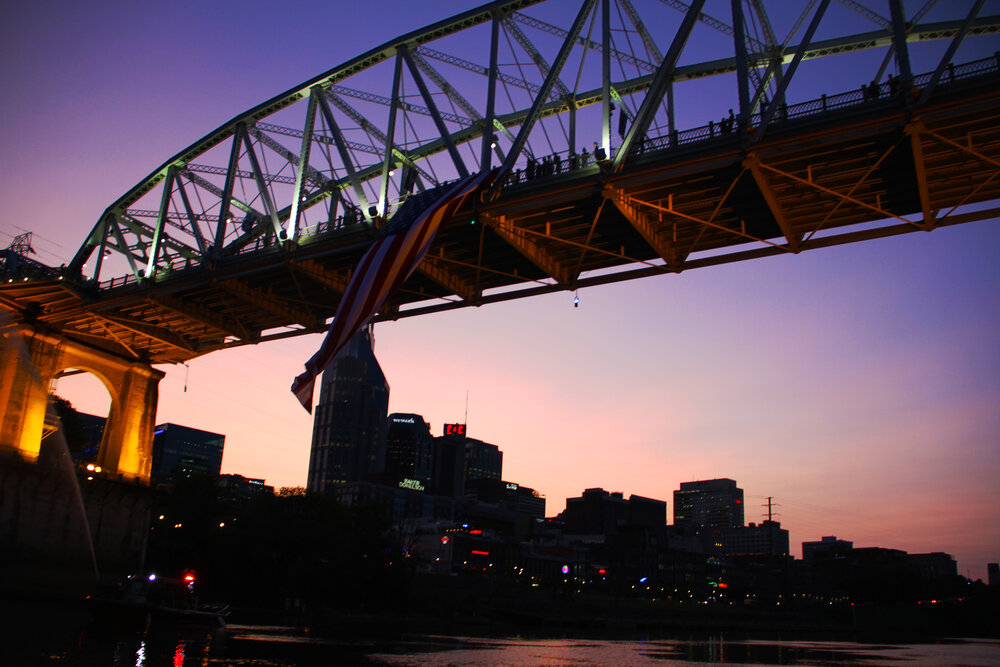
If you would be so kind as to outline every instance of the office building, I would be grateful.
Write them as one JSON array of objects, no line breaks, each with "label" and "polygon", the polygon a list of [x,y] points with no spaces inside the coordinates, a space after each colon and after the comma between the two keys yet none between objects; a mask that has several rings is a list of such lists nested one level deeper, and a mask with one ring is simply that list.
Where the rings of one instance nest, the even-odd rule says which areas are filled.
[{"label": "office building", "polygon": [[744,526],[743,490],[738,488],[734,480],[725,478],[708,480],[687,482],[681,483],[680,489],[674,492],[674,524],[698,527],[706,527],[722,530]]},{"label": "office building", "polygon": [[758,524],[752,522],[747,526],[727,529],[723,534],[724,554],[731,556],[761,555],[772,556],[789,556],[789,531],[780,527],[780,522],[766,520]]},{"label": "office building", "polygon": [[264,479],[258,478],[250,478],[237,474],[225,474],[219,476],[218,485],[223,494],[232,499],[241,500],[249,500],[263,496],[269,496],[274,495],[274,487],[266,484]]},{"label": "office building", "polygon": [[478,479],[466,481],[466,491],[465,495],[467,499],[483,503],[496,504],[515,512],[540,521],[545,519],[545,497],[533,489],[513,482],[488,479]]},{"label": "office building", "polygon": [[806,562],[812,562],[816,560],[844,557],[848,556],[853,549],[853,542],[845,540],[840,540],[833,536],[824,536],[818,541],[806,541],[802,542],[802,559]]},{"label": "office building", "polygon": [[156,482],[165,482],[182,477],[189,477],[193,475],[218,476],[220,472],[225,440],[224,435],[170,423],[155,426],[153,443],[151,479]]},{"label": "office building", "polygon": [[466,459],[465,474],[466,481],[483,479],[500,481],[502,477],[502,460],[503,456],[497,445],[490,444],[473,438],[465,438],[465,455]]},{"label": "office building", "polygon": [[390,484],[408,483],[405,480],[411,480],[425,487],[429,483],[432,471],[434,440],[430,432],[430,425],[418,414],[393,413],[388,419],[385,466],[386,482]]},{"label": "office building", "polygon": [[374,355],[371,329],[365,329],[355,335],[347,345],[327,366],[323,372],[319,399],[315,407],[313,433],[307,481],[308,491],[330,493],[335,485],[378,478],[384,473],[389,387],[383,372]]},{"label": "office building", "polygon": [[435,438],[434,447],[432,483],[433,492],[447,496],[460,497],[465,494],[465,485],[467,481],[483,479],[500,481],[502,477],[502,453],[497,446],[477,439],[467,437],[464,424],[445,424],[445,435]]},{"label": "office building", "polygon": [[580,498],[567,498],[565,511],[561,515],[567,534],[584,535],[602,535],[607,538],[616,535],[623,526],[643,526],[656,536],[665,530],[666,522],[666,502],[632,494],[627,501],[621,492],[608,492],[601,488],[591,488],[584,491]]}]

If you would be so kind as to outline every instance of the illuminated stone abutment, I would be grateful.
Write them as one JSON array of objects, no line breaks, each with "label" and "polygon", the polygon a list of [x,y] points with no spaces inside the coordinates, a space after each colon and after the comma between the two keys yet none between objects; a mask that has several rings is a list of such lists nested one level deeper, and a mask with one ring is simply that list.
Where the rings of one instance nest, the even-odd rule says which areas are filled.
[{"label": "illuminated stone abutment", "polygon": [[98,377],[110,393],[111,405],[97,461],[107,474],[117,474],[124,479],[148,482],[152,463],[152,443],[158,396],[158,383],[164,374],[147,364],[127,360],[98,349],[45,332],[29,324],[5,325],[0,333],[0,448],[18,451],[25,459],[36,460],[39,454],[46,417],[48,389],[52,380],[62,371],[73,368],[89,372]]}]

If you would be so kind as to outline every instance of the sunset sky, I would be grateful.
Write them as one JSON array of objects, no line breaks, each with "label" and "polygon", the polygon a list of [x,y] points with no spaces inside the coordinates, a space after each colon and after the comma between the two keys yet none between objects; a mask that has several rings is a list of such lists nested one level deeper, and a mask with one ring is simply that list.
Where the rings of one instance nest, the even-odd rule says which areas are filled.
[{"label": "sunset sky", "polygon": [[[801,542],[831,535],[865,546],[952,553],[962,574],[985,578],[986,564],[1000,558],[1000,225],[992,219],[934,231],[582,290],[578,309],[569,292],[376,325],[376,351],[391,388],[390,411],[422,413],[438,436],[445,422],[463,421],[468,397],[468,432],[504,451],[504,477],[544,493],[550,517],[565,508],[565,499],[592,487],[666,500],[672,518],[673,492],[682,481],[729,476],[746,491],[747,521],[761,520],[769,496],[798,556]],[[10,0],[0,27],[0,164],[0,248],[23,231],[33,231],[37,259],[54,266],[70,260],[105,207],[169,157],[240,112],[378,44],[478,3],[437,0],[420,3],[420,11],[388,11],[414,3],[340,3],[239,1],[150,3]],[[223,471],[264,478],[275,487],[305,485],[312,422],[288,388],[322,339],[311,336],[211,354],[183,366],[164,368],[157,419],[226,434]],[[94,378],[61,379],[57,391],[83,411],[106,413],[109,397]],[[872,69],[828,82],[830,93],[854,88],[872,77]],[[957,61],[990,54],[1000,46],[996,41],[960,52]],[[728,3],[709,3],[708,11],[728,18]],[[990,0],[982,14],[1000,14],[1000,2]],[[681,100],[690,116],[697,117],[698,105]],[[712,106],[699,124],[722,113]]]}]

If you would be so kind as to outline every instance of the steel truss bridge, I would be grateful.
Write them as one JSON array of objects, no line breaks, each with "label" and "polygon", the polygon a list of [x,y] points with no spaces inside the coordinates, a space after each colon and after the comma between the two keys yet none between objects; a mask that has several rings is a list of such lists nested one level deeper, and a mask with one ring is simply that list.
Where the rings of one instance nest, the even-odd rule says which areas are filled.
[{"label": "steel truss bridge", "polygon": [[[18,320],[131,361],[174,364],[217,349],[321,331],[337,307],[353,268],[380,229],[408,197],[475,171],[500,167],[497,184],[452,221],[428,256],[376,319],[385,320],[817,248],[995,217],[1000,190],[1000,74],[996,50],[1000,16],[983,13],[983,0],[904,6],[902,0],[881,0],[869,7],[855,0],[684,2],[677,0],[501,0],[409,33],[358,56],[241,114],[173,156],[106,208],[70,263],[58,268],[42,266],[14,248],[0,253],[0,305]],[[979,44],[981,59],[954,60],[960,48]],[[826,91],[824,83],[847,80],[850,84]]]}]

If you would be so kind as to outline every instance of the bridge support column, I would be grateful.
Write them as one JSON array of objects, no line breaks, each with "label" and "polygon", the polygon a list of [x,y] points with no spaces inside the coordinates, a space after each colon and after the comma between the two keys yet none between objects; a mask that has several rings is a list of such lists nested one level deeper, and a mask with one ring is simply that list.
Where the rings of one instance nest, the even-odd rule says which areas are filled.
[{"label": "bridge support column", "polygon": [[97,461],[107,474],[116,474],[124,478],[148,483],[152,465],[152,443],[158,397],[158,384],[164,373],[147,364],[126,360],[103,351],[41,331],[26,323],[3,327],[0,342],[0,448],[18,451],[25,459],[36,460],[39,453],[47,406],[48,387],[57,374],[66,369],[75,368],[92,373],[105,385],[111,398],[111,405]]}]

